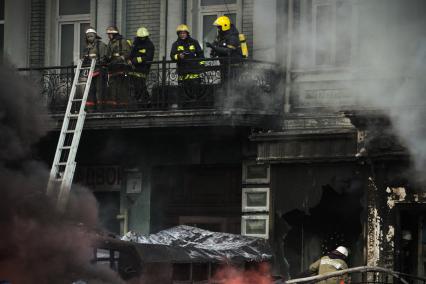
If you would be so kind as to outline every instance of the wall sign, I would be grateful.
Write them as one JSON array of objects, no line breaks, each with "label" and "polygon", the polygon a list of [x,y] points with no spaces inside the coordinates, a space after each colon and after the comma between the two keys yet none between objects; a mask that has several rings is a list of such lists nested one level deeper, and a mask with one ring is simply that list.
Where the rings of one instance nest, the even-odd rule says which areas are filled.
[{"label": "wall sign", "polygon": [[75,182],[88,187],[93,190],[98,191],[117,191],[121,190],[122,178],[122,171],[121,167],[117,166],[83,166],[78,168],[76,173]]},{"label": "wall sign", "polygon": [[135,193],[140,193],[142,190],[142,173],[140,172],[134,171],[136,172],[130,171],[132,172],[127,172],[126,179],[126,193],[130,194]]}]

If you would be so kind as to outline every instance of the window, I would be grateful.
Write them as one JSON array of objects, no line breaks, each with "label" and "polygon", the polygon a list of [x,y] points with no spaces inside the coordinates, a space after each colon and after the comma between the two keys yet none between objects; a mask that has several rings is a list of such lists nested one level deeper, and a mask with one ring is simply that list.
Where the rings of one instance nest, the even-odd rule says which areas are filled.
[{"label": "window", "polygon": [[333,10],[331,5],[319,5],[315,7],[316,14],[315,21],[315,59],[316,65],[331,65],[332,61],[333,47],[334,47],[333,40],[333,24],[331,19],[333,14]]},{"label": "window", "polygon": [[243,174],[242,172],[243,183],[247,184],[250,183],[256,184],[263,183],[269,183],[270,181],[270,169],[269,165],[263,164],[258,164],[254,161],[245,161],[243,164]]},{"label": "window", "polygon": [[242,193],[242,211],[245,212],[269,212],[269,188],[243,188]]},{"label": "window", "polygon": [[89,14],[90,12],[90,0],[75,0],[71,1],[67,0],[59,0],[59,15],[62,16],[66,15],[85,14]]},{"label": "window", "polygon": [[300,67],[323,66],[333,66],[337,67],[348,66],[351,62],[353,26],[352,22],[354,19],[351,1],[345,0],[302,0],[296,2],[294,14],[295,14],[295,23],[297,31],[298,41],[294,50],[297,62],[296,66]]},{"label": "window", "polygon": [[116,271],[117,271],[118,267],[118,263],[120,258],[120,252],[115,250],[110,249],[96,248],[95,247],[95,252],[94,261],[95,261],[97,265],[107,267],[105,268],[110,268]]},{"label": "window", "polygon": [[229,17],[232,23],[241,31],[240,27],[239,10],[240,5],[239,2],[241,0],[200,0],[200,20],[201,26],[199,38],[202,38],[203,49],[205,49],[205,43],[214,41],[216,37],[217,33],[217,28],[213,24],[216,19],[220,16],[224,15]]},{"label": "window", "polygon": [[58,0],[58,20],[59,30],[58,28],[59,36],[59,56],[58,60],[60,65],[68,65],[75,64],[81,56],[81,54],[85,47],[85,32],[90,26],[90,0],[80,0],[76,1]]},{"label": "window", "polygon": [[237,1],[235,0],[201,0],[201,6],[206,6],[219,5],[232,4],[236,4]]},{"label": "window", "polygon": [[315,35],[314,54],[316,66],[344,66],[350,64],[351,48],[351,37],[352,33],[351,28],[352,10],[350,1],[340,0],[314,0],[313,5],[313,23]]},{"label": "window", "polygon": [[267,239],[269,235],[269,215],[244,215],[246,216],[242,216],[241,229],[241,231],[242,235],[258,237],[265,238]]}]

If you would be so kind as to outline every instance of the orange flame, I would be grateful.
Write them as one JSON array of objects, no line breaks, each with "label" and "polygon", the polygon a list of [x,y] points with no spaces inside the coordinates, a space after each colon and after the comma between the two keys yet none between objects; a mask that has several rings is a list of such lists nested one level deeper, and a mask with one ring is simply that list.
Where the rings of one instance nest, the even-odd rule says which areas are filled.
[{"label": "orange flame", "polygon": [[261,263],[252,269],[246,270],[239,269],[231,266],[227,266],[223,268],[218,270],[215,274],[213,278],[218,280],[225,284],[273,284],[273,279],[270,272],[270,268],[269,264],[265,263]]}]

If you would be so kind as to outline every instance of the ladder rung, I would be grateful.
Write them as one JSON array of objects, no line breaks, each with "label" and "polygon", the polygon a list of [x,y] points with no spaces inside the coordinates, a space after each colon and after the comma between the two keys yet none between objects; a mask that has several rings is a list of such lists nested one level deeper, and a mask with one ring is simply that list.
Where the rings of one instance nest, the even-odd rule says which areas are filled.
[{"label": "ladder rung", "polygon": [[67,130],[63,132],[66,134],[75,133],[75,130]]},{"label": "ladder rung", "polygon": [[85,85],[87,83],[85,82],[80,82],[76,83],[76,85]]},{"label": "ladder rung", "polygon": [[83,100],[81,99],[74,99],[71,101],[76,102],[81,102]]},{"label": "ladder rung", "polygon": [[81,70],[89,70],[91,68],[89,67],[81,67]]},{"label": "ladder rung", "polygon": [[78,114],[69,114],[68,117],[73,118],[73,117],[77,117],[80,115]]},{"label": "ladder rung", "polygon": [[67,165],[67,162],[60,162],[55,165],[59,166]]},{"label": "ladder rung", "polygon": [[59,148],[62,150],[64,150],[71,149],[71,146],[64,146]]}]

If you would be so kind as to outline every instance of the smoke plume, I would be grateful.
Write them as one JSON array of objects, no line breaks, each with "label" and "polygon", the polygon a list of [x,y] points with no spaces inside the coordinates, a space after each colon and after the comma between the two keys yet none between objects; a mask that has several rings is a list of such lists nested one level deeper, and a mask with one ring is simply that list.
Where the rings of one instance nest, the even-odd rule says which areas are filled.
[{"label": "smoke plume", "polygon": [[[318,98],[317,104],[331,112],[346,110],[375,110],[390,118],[393,131],[411,155],[414,170],[420,173],[426,165],[426,130],[423,123],[426,118],[424,98],[426,87],[426,80],[422,77],[426,70],[426,31],[424,27],[426,23],[426,2],[421,0],[338,0],[323,3],[294,1],[296,11],[294,16],[293,57],[291,64],[293,70],[300,70],[294,74],[297,82],[297,76],[304,76],[301,86],[317,90]],[[297,84],[292,85],[294,100],[306,99],[307,95],[303,96],[303,90],[299,90]],[[323,76],[312,76],[315,80],[306,79],[313,74],[323,74]],[[283,49],[278,45],[276,49]]]},{"label": "smoke plume", "polygon": [[360,51],[359,68],[366,67],[370,70],[363,74],[358,70],[357,78],[363,79],[363,89],[357,88],[357,94],[363,104],[377,108],[390,118],[394,131],[410,153],[417,176],[423,182],[422,172],[426,164],[426,130],[424,124],[426,117],[424,98],[426,93],[426,82],[423,78],[426,70],[426,32],[424,28],[426,21],[426,2],[417,0],[399,1],[393,0],[389,1],[375,0],[375,1],[362,1],[361,13],[365,11],[371,25],[362,27],[364,33],[360,35],[360,40],[364,42]]},{"label": "smoke plume", "polygon": [[43,163],[30,159],[33,154],[33,145],[46,133],[48,124],[46,108],[40,103],[41,99],[35,88],[24,78],[18,75],[11,68],[1,67],[0,72],[0,185],[0,280],[6,280],[12,283],[71,283],[79,279],[93,281],[89,283],[121,283],[111,271],[103,270],[90,263],[93,252],[93,234],[87,229],[97,226],[97,205],[93,196],[86,189],[78,188],[73,191],[67,212],[63,215],[56,211],[54,202],[45,195],[48,175],[48,169]]}]

